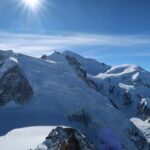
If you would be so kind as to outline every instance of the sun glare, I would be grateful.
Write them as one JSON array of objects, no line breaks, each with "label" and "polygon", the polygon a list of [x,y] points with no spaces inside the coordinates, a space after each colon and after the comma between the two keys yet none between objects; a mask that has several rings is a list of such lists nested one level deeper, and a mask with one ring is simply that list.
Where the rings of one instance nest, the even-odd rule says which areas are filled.
[{"label": "sun glare", "polygon": [[39,0],[25,0],[25,2],[28,6],[33,7],[35,7],[37,4],[38,6]]},{"label": "sun glare", "polygon": [[42,2],[44,0],[23,0],[23,2],[25,6],[26,7],[32,9],[30,10],[35,10],[39,9],[40,6],[41,8]]}]

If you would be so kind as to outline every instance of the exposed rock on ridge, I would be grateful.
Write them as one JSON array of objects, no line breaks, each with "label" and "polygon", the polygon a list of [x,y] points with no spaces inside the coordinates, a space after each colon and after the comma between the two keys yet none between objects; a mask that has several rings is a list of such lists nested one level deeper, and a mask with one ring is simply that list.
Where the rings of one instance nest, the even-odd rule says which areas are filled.
[{"label": "exposed rock on ridge", "polygon": [[38,146],[35,150],[96,150],[95,146],[85,137],[87,136],[85,136],[75,129],[71,128],[66,128],[58,127],[55,129],[53,129],[46,139],[46,140],[43,144]]}]

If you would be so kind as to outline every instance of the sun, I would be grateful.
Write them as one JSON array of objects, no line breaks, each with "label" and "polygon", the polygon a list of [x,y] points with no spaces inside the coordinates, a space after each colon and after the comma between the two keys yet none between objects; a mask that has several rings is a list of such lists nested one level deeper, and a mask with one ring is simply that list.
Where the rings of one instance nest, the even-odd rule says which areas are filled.
[{"label": "sun", "polygon": [[25,0],[25,2],[28,6],[33,7],[37,6],[39,2],[39,0]]},{"label": "sun", "polygon": [[37,14],[41,13],[41,12],[46,10],[48,4],[49,7],[51,4],[49,1],[50,0],[17,0],[15,1],[19,1],[18,4],[19,7],[22,7],[22,11],[25,12],[29,13],[30,12],[34,13],[32,14]]},{"label": "sun", "polygon": [[24,5],[29,8],[33,10],[37,10],[40,6],[42,2],[42,0],[23,0]]}]

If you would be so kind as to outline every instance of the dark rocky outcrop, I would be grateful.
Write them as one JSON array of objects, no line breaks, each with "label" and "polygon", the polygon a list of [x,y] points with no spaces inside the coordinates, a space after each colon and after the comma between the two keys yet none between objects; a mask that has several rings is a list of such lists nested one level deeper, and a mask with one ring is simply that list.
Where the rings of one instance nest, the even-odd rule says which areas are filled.
[{"label": "dark rocky outcrop", "polygon": [[27,103],[33,94],[32,88],[23,73],[17,65],[15,66],[4,73],[0,80],[0,106],[2,106],[11,101],[15,101],[15,103],[23,105],[21,104],[23,104]]},{"label": "dark rocky outcrop", "polygon": [[48,56],[46,55],[42,55],[41,58],[42,59],[46,60]]},{"label": "dark rocky outcrop", "polygon": [[[90,142],[88,138],[75,129],[71,128],[66,128],[58,127],[55,129],[53,129],[46,139],[46,141],[41,145],[45,145],[47,148],[47,150],[96,150],[95,146]],[[40,146],[35,149],[36,150],[44,150],[41,148],[39,148],[43,146]]]},{"label": "dark rocky outcrop", "polygon": [[86,82],[88,86],[96,90],[97,91],[99,91],[99,88],[97,84],[93,81],[87,77],[87,72],[83,67],[78,61],[77,59],[71,56],[67,55],[65,55],[66,58],[69,64],[73,67],[76,72],[77,76],[79,77]]},{"label": "dark rocky outcrop", "polygon": [[130,105],[132,103],[131,94],[130,93],[126,91],[123,95],[123,100],[124,100],[123,104],[126,105]]},{"label": "dark rocky outcrop", "polygon": [[149,119],[150,113],[150,99],[148,98],[146,98],[142,97],[141,100],[141,102],[139,103],[137,107],[138,113],[138,114],[142,114],[144,118],[145,119]]},{"label": "dark rocky outcrop", "polygon": [[132,128],[128,130],[129,139],[135,144],[138,150],[150,150],[150,144],[149,143],[141,131],[133,124],[132,123]]}]

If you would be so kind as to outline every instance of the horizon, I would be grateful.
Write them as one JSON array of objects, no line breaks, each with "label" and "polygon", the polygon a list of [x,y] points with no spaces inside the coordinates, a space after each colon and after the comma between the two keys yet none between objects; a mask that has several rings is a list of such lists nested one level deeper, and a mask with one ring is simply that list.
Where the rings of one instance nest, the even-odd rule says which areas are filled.
[{"label": "horizon", "polygon": [[52,50],[60,51],[69,50],[79,54],[85,57],[94,58],[100,62],[112,65],[127,64],[137,64],[150,72],[150,66],[149,62],[150,54],[150,22],[149,18],[150,12],[149,6],[150,2],[147,0],[139,1],[141,0],[126,0],[122,2],[118,0],[87,0],[71,0],[67,1],[63,0],[36,0],[34,3],[26,0],[2,0],[0,7],[0,49],[4,50],[7,49],[11,49],[16,52],[22,53],[34,56],[41,54],[49,54]]}]

